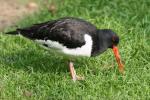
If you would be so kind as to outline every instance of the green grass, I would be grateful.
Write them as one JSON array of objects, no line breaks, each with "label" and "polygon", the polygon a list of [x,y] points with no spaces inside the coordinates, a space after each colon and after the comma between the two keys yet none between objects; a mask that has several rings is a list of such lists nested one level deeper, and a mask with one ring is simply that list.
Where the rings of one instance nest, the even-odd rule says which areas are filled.
[{"label": "green grass", "polygon": [[[125,1],[115,0],[111,1],[107,0],[55,0],[58,11],[53,15],[44,9],[38,13],[34,15],[26,17],[25,19],[18,23],[18,27],[23,27],[28,26],[34,23],[37,23],[65,16],[72,16],[82,18],[91,22],[99,28],[111,28],[120,36],[121,40],[119,46],[120,51],[122,59],[125,64],[125,75],[119,74],[116,62],[111,50],[107,50],[106,52],[99,56],[95,58],[88,58],[84,57],[76,59],[75,64],[77,73],[86,77],[85,81],[78,81],[74,83],[70,78],[65,57],[44,49],[40,47],[40,46],[29,40],[19,36],[11,36],[3,34],[0,34],[0,100],[67,100],[81,100],[79,99],[88,100],[149,100],[150,98],[150,19],[150,4],[149,0],[123,0]],[[6,31],[15,29],[11,28]]]}]

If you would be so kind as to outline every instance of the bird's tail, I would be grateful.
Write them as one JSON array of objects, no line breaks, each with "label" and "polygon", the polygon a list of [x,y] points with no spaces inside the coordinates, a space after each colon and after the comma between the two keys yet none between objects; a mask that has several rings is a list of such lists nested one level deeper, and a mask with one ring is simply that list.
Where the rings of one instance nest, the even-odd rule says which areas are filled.
[{"label": "bird's tail", "polygon": [[6,34],[15,35],[19,34],[19,31],[15,30],[17,31],[12,31],[4,33]]}]

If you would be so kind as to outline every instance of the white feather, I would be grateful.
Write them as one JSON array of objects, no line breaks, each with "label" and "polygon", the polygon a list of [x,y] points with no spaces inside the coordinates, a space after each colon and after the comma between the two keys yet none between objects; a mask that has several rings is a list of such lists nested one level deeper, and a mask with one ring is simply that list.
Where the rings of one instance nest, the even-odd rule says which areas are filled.
[{"label": "white feather", "polygon": [[62,52],[66,54],[78,56],[91,56],[92,46],[93,43],[92,40],[91,36],[87,34],[86,35],[85,33],[84,38],[86,42],[85,45],[82,46],[77,48],[72,49],[68,48],[65,46],[64,46],[58,42],[50,40],[45,40],[47,41],[43,40],[34,40],[37,42],[41,44],[44,44],[48,45],[49,48],[54,48],[61,51]]}]

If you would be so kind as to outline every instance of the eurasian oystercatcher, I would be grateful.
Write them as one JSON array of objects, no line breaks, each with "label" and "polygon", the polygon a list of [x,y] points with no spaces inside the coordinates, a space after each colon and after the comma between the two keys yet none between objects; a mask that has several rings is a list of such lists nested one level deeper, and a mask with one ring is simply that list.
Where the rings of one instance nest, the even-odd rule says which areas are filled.
[{"label": "eurasian oystercatcher", "polygon": [[[64,17],[66,18],[62,18],[55,20],[53,20],[46,22],[38,24],[34,24],[33,26],[20,29],[16,29],[16,31],[12,31],[5,34],[14,34],[12,35],[20,34],[34,41],[35,41],[48,48],[52,48],[59,52],[63,52],[64,54],[78,56],[86,56],[90,57],[99,55],[100,54],[107,50],[109,48],[111,48],[113,51],[116,58],[117,63],[118,63],[120,73],[121,72],[123,72],[123,65],[121,61],[117,46],[119,42],[119,38],[117,34],[110,29],[98,29],[93,25],[89,22],[86,21],[82,19],[70,17]],[[75,81],[76,80],[78,80],[72,61],[69,62],[69,67],[72,79]]]}]

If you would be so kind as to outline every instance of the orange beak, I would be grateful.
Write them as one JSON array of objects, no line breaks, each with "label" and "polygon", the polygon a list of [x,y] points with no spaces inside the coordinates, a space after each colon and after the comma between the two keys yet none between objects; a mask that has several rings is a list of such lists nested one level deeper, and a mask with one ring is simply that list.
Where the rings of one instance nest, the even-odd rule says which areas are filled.
[{"label": "orange beak", "polygon": [[121,61],[120,54],[119,56],[119,51],[117,47],[118,46],[113,46],[113,51],[117,62],[118,64],[119,70],[122,74],[124,71],[124,67]]}]

